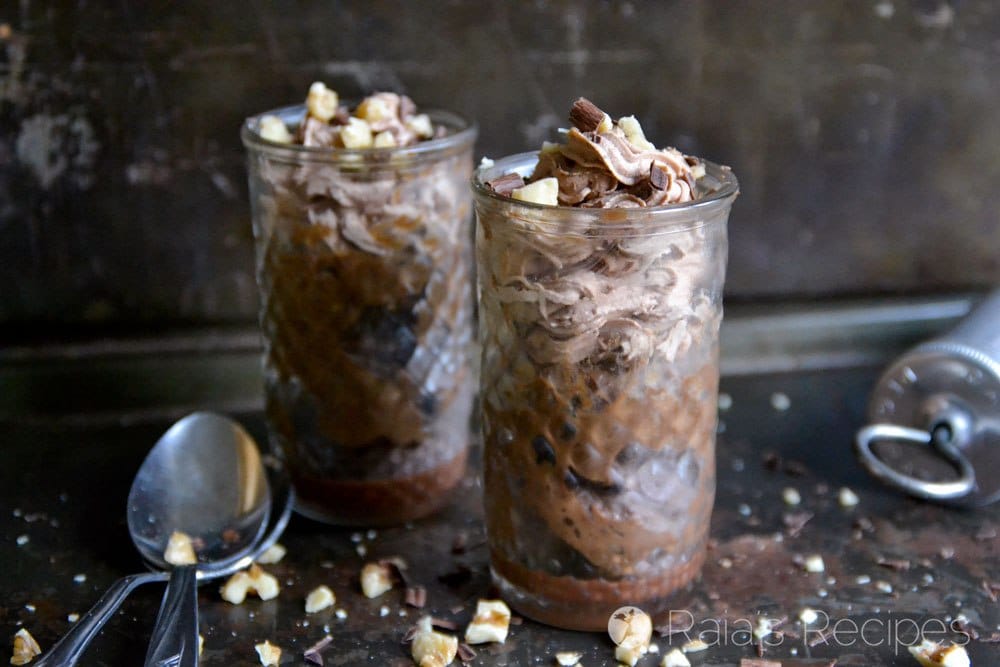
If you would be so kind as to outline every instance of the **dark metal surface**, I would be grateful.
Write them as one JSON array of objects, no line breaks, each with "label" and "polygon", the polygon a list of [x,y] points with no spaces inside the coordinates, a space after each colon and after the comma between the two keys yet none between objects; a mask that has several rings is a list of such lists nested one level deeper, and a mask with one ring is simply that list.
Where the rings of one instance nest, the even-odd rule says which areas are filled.
[{"label": "dark metal surface", "polygon": [[[850,441],[864,414],[864,404],[877,367],[725,378],[722,386],[732,406],[720,412],[719,489],[712,530],[713,543],[702,581],[690,592],[678,596],[675,607],[714,643],[713,629],[726,620],[725,641],[690,657],[694,665],[735,665],[755,652],[745,631],[760,613],[772,618],[789,617],[784,638],[769,637],[768,656],[837,656],[839,665],[915,665],[902,644],[912,642],[914,622],[932,631],[963,613],[980,638],[968,645],[976,667],[1000,663],[998,588],[1000,577],[1000,515],[995,507],[969,513],[948,509],[897,495],[866,476],[853,459]],[[304,664],[301,652],[329,632],[334,641],[324,654],[327,665],[412,665],[400,639],[421,612],[405,606],[399,588],[373,601],[362,597],[356,580],[363,561],[397,555],[409,562],[409,579],[428,588],[427,611],[465,626],[477,598],[489,593],[477,484],[472,477],[449,510],[436,518],[375,533],[332,528],[295,516],[283,540],[289,554],[278,565],[266,566],[283,584],[279,599],[233,606],[220,599],[216,583],[200,588],[204,665],[257,665],[253,644],[267,639],[285,649],[283,664]],[[46,647],[67,630],[67,614],[84,612],[113,580],[141,565],[129,541],[122,507],[133,473],[168,422],[113,426],[82,426],[38,422],[0,425],[6,463],[0,472],[0,572],[0,627],[7,638],[23,625]],[[604,635],[558,631],[526,621],[514,627],[505,645],[482,648],[473,665],[551,665],[555,651],[580,649],[586,666],[614,665],[612,645]],[[152,585],[136,592],[97,640],[82,665],[135,665],[143,654],[162,590]],[[794,622],[805,606],[823,612],[841,633],[809,648],[819,635]],[[328,584],[338,596],[335,607],[310,616],[302,610],[306,593],[319,584]],[[860,505],[846,510],[836,501],[839,487],[849,485],[860,497]],[[821,553],[827,569],[821,574],[804,572],[800,557]],[[786,486],[796,488],[803,499],[797,508],[784,505],[781,493]],[[255,437],[264,437],[259,414],[241,415]],[[466,536],[466,552],[451,552],[458,534]],[[639,665],[659,664],[659,656],[647,656]],[[658,637],[661,653],[670,647],[668,638]],[[344,609],[348,616],[340,621],[334,610]]]}]

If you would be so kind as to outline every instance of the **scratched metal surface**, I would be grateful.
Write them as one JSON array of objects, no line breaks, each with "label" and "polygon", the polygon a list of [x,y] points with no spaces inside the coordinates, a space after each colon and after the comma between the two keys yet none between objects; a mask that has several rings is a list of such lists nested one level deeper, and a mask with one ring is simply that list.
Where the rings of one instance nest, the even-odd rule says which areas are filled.
[{"label": "scratched metal surface", "polygon": [[[728,407],[720,412],[722,428],[718,450],[719,489],[712,530],[713,546],[700,584],[676,599],[677,621],[691,620],[711,647],[690,657],[693,665],[733,665],[755,653],[746,630],[760,616],[791,619],[767,640],[766,655],[774,659],[836,658],[838,667],[915,666],[905,649],[917,627],[933,633],[962,614],[979,638],[968,645],[974,666],[1000,664],[1000,607],[995,600],[1000,573],[1000,509],[958,512],[907,499],[882,488],[864,475],[850,453],[851,435],[862,418],[864,397],[875,376],[875,369],[859,368],[723,378]],[[202,587],[200,598],[206,665],[259,665],[252,645],[266,639],[284,648],[283,664],[303,664],[301,652],[329,632],[334,641],[325,654],[326,665],[411,665],[400,639],[419,614],[404,605],[400,589],[369,601],[358,591],[357,576],[363,560],[398,555],[409,561],[412,580],[429,588],[427,611],[465,626],[476,598],[489,593],[478,489],[472,475],[465,493],[443,515],[408,526],[368,533],[330,528],[295,517],[282,541],[289,549],[284,561],[266,568],[279,577],[283,590],[276,600],[232,606],[220,599],[215,585]],[[85,427],[53,422],[0,423],[6,463],[0,471],[0,636],[9,637],[23,625],[47,648],[68,628],[67,614],[83,612],[115,578],[141,567],[125,531],[124,504],[132,473],[167,423],[153,422]],[[482,648],[472,665],[549,665],[556,651],[581,650],[586,667],[614,666],[612,645],[604,635],[558,631],[526,621],[514,627],[505,645]],[[132,665],[142,655],[162,590],[152,587],[137,591],[94,644],[84,665]],[[307,617],[303,610],[304,595],[318,584],[329,584],[338,597],[336,607]],[[804,607],[814,608],[836,636],[794,622]],[[795,560],[814,552],[822,555],[826,572],[808,574]],[[861,499],[852,510],[837,503],[839,487],[850,486]],[[798,507],[785,507],[780,495],[793,486],[803,499]],[[685,640],[681,634],[655,639],[661,652]],[[259,414],[241,416],[259,438],[263,435]],[[467,535],[467,551],[456,555],[451,549],[458,532]],[[658,665],[660,656],[646,656],[639,667]],[[337,608],[348,611],[346,620],[335,617]]]},{"label": "scratched metal surface", "polygon": [[995,211],[1000,207],[1000,49],[996,49],[1000,6],[986,1],[890,0],[733,3],[725,0],[602,3],[585,1],[393,3],[380,0],[284,3],[184,3],[25,1],[0,4],[0,323],[4,338],[65,337],[75,329],[133,330],[192,323],[251,322],[257,310],[239,123],[246,114],[300,99],[313,79],[323,79],[349,97],[377,89],[405,90],[422,104],[448,106],[480,121],[479,152],[493,156],[536,147],[559,126],[572,99],[583,93],[616,114],[636,113],[656,141],[733,165],[744,188],[732,214],[729,295],[732,299],[984,289],[1000,281],[1000,235]]}]

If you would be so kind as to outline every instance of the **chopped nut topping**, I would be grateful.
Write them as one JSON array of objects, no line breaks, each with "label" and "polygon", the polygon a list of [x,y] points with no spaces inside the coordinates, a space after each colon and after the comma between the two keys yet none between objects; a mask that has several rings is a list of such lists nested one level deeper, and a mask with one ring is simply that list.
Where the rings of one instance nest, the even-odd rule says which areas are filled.
[{"label": "chopped nut topping", "polygon": [[513,199],[528,202],[552,206],[558,206],[558,201],[559,183],[557,178],[553,177],[546,177],[525,186],[512,190],[510,194]]},{"label": "chopped nut topping", "polygon": [[9,663],[12,665],[24,665],[29,663],[36,657],[41,654],[41,648],[31,634],[26,629],[22,628],[15,634],[13,646],[13,653]]},{"label": "chopped nut topping", "polygon": [[920,645],[907,647],[910,653],[923,667],[970,667],[970,659],[964,647],[959,645],[945,646],[929,640],[923,640]]},{"label": "chopped nut topping", "polygon": [[279,562],[283,559],[287,552],[286,548],[279,543],[275,543],[261,554],[257,559],[256,562],[263,565],[271,564],[275,564]]},{"label": "chopped nut topping", "polygon": [[434,136],[434,130],[432,122],[427,114],[417,114],[405,121],[405,126],[411,131],[419,137],[424,138],[430,138]]},{"label": "chopped nut topping", "polygon": [[281,655],[282,651],[279,647],[270,643],[266,639],[264,642],[255,645],[255,649],[258,654],[261,665],[265,667],[277,667],[280,663]]},{"label": "chopped nut topping", "polygon": [[395,137],[390,131],[386,130],[375,135],[373,141],[373,147],[378,148],[388,148],[395,147],[397,144]]},{"label": "chopped nut topping", "polygon": [[373,138],[371,126],[364,120],[352,117],[348,119],[347,124],[340,127],[340,137],[345,148],[352,149],[364,149],[373,147]]},{"label": "chopped nut topping", "polygon": [[458,647],[458,641],[456,637],[435,631],[433,627],[431,617],[425,615],[418,623],[416,632],[413,637],[411,648],[411,655],[416,664],[420,667],[445,667],[451,664],[457,655]]},{"label": "chopped nut topping", "polygon": [[556,663],[563,667],[572,667],[573,665],[577,665],[582,657],[582,653],[578,652],[558,652],[555,656]]},{"label": "chopped nut topping", "polygon": [[393,588],[393,578],[391,569],[389,564],[381,562],[365,564],[362,569],[360,577],[360,582],[362,591],[367,598],[372,599],[376,598]]},{"label": "chopped nut topping", "polygon": [[305,603],[305,613],[310,614],[315,613],[331,606],[336,603],[336,597],[332,590],[326,585],[320,585],[308,594]]},{"label": "chopped nut topping", "polygon": [[179,531],[174,531],[170,536],[167,546],[164,553],[164,560],[168,563],[176,566],[193,565],[197,563],[197,557],[194,550],[192,538],[188,535]]},{"label": "chopped nut topping", "polygon": [[608,622],[608,633],[613,642],[617,645],[615,655],[617,660],[632,667],[638,662],[639,658],[647,652],[652,634],[652,621],[648,614],[635,606],[624,606],[613,612]]},{"label": "chopped nut topping", "polygon": [[278,580],[254,563],[248,570],[239,572],[231,576],[221,588],[220,592],[223,599],[233,604],[241,604],[245,599],[248,593],[254,593],[262,600],[272,599],[278,595],[280,591]]},{"label": "chopped nut topping", "polygon": [[336,115],[339,102],[338,96],[336,92],[326,87],[325,83],[319,82],[314,82],[310,87],[306,101],[306,105],[309,115],[321,121],[328,122]]},{"label": "chopped nut topping", "polygon": [[270,115],[265,115],[259,119],[258,131],[261,137],[266,140],[278,143],[290,143],[295,139],[283,121],[278,116]]},{"label": "chopped nut topping", "polygon": [[634,116],[626,116],[618,119],[618,125],[624,133],[626,138],[632,145],[641,150],[645,150],[656,151],[656,146],[649,142],[646,138],[639,122]]},{"label": "chopped nut topping", "polygon": [[203,635],[199,633],[198,638],[198,655],[201,656],[203,652],[204,646],[204,639]]},{"label": "chopped nut topping", "polygon": [[465,642],[471,645],[493,642],[503,643],[506,639],[508,633],[511,614],[509,607],[502,600],[487,600],[479,599],[474,617],[466,629]]},{"label": "chopped nut topping", "polygon": [[691,667],[691,663],[679,649],[675,648],[665,655],[661,663],[661,667]]}]

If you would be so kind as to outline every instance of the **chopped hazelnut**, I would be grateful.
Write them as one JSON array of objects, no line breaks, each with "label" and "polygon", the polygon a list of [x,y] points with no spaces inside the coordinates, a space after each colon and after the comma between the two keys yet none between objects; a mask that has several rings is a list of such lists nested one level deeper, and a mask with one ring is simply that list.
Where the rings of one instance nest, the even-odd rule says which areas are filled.
[{"label": "chopped hazelnut", "polygon": [[691,653],[700,652],[708,649],[709,645],[699,638],[695,638],[682,645],[681,650],[685,653]]},{"label": "chopped hazelnut", "polygon": [[262,600],[272,599],[278,595],[280,591],[278,580],[254,563],[247,571],[238,572],[229,578],[219,591],[223,599],[233,604],[241,604],[245,599],[248,593],[255,593]]},{"label": "chopped hazelnut", "polygon": [[279,562],[283,559],[287,552],[286,548],[279,543],[275,543],[261,554],[257,559],[256,562],[263,565],[270,564],[275,564]]},{"label": "chopped hazelnut", "polygon": [[306,104],[309,115],[321,121],[328,122],[336,115],[339,102],[338,96],[336,92],[326,87],[325,83],[319,82],[314,82],[310,87],[306,100]]},{"label": "chopped hazelnut", "polygon": [[691,663],[679,649],[675,648],[665,655],[661,663],[661,667],[691,667]]},{"label": "chopped hazelnut", "polygon": [[647,140],[639,122],[634,116],[626,116],[618,119],[618,125],[623,131],[627,140],[635,147],[641,150],[656,150],[656,146]]},{"label": "chopped hazelnut", "polygon": [[509,607],[501,600],[481,600],[477,602],[476,612],[465,633],[465,643],[472,645],[492,642],[503,643],[506,639],[508,633],[511,614]]},{"label": "chopped hazelnut", "polygon": [[456,637],[435,631],[432,624],[431,616],[424,616],[418,623],[417,630],[413,637],[411,648],[412,658],[419,667],[445,667],[453,662],[458,652],[458,641]]},{"label": "chopped hazelnut", "polygon": [[362,591],[367,598],[372,599],[376,598],[393,588],[393,579],[391,570],[388,564],[379,562],[381,563],[369,563],[365,564],[361,571],[360,580]]},{"label": "chopped hazelnut", "polygon": [[167,546],[164,553],[164,560],[172,565],[178,566],[189,565],[193,565],[197,563],[197,558],[193,546],[192,538],[188,535],[179,531],[174,531],[170,536]]},{"label": "chopped hazelnut", "polygon": [[327,585],[320,585],[308,594],[305,603],[305,613],[312,614],[327,608],[335,604],[336,598],[332,590]]},{"label": "chopped hazelnut", "polygon": [[511,193],[511,197],[516,200],[552,206],[558,206],[558,201],[559,183],[557,178],[553,177],[546,177],[520,188],[514,189]]},{"label": "chopped hazelnut", "polygon": [[22,628],[14,635],[13,653],[9,663],[12,665],[24,665],[29,663],[36,657],[41,654],[41,648],[31,634],[26,629]]},{"label": "chopped hazelnut", "polygon": [[373,147],[373,136],[371,126],[364,120],[357,118],[351,117],[346,125],[341,126],[340,131],[340,137],[346,149],[365,149]]},{"label": "chopped hazelnut", "polygon": [[280,117],[273,115],[265,115],[259,119],[258,130],[259,134],[263,139],[277,143],[292,143],[294,138]]},{"label": "chopped hazelnut", "polygon": [[395,147],[397,144],[395,137],[392,132],[386,130],[375,135],[373,139],[373,147],[378,148],[388,148]]},{"label": "chopped hazelnut", "polygon": [[422,138],[431,138],[434,134],[434,130],[432,122],[427,114],[418,114],[406,120],[405,124],[408,129],[417,135]]},{"label": "chopped hazelnut", "polygon": [[613,612],[608,622],[608,632],[613,642],[617,645],[615,655],[617,660],[632,667],[638,662],[639,658],[647,652],[652,634],[652,621],[648,614],[636,607],[630,606],[624,606]]},{"label": "chopped hazelnut", "polygon": [[970,659],[964,647],[959,645],[953,645],[945,646],[929,640],[923,640],[919,645],[907,647],[910,653],[923,667],[970,667]]},{"label": "chopped hazelnut", "polygon": [[583,654],[579,652],[557,652],[555,656],[556,663],[562,667],[571,667],[578,664]]},{"label": "chopped hazelnut", "polygon": [[280,664],[280,660],[282,651],[279,647],[270,643],[266,639],[264,642],[255,645],[255,649],[258,654],[260,662],[263,667],[276,667]]}]

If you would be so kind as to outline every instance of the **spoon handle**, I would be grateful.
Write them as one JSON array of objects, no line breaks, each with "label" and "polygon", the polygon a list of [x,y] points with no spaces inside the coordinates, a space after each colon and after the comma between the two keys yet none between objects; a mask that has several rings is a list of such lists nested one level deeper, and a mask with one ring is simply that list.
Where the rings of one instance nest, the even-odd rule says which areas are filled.
[{"label": "spoon handle", "polygon": [[198,643],[197,569],[194,565],[175,567],[172,571],[152,634],[144,665],[148,667],[198,667]]},{"label": "spoon handle", "polygon": [[141,584],[165,580],[164,572],[147,572],[123,577],[112,584],[94,606],[82,616],[80,620],[54,645],[35,663],[33,667],[71,667],[75,665],[89,644],[132,591]]}]

